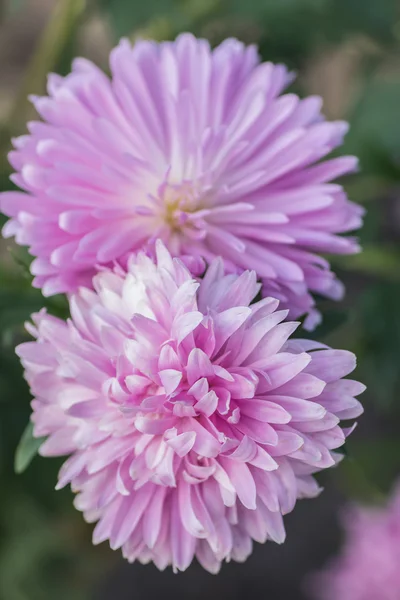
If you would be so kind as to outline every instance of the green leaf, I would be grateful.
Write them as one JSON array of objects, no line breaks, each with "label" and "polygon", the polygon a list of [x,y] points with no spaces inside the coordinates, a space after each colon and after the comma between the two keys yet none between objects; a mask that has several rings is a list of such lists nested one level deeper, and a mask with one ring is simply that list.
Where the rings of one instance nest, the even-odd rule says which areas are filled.
[{"label": "green leaf", "polygon": [[400,282],[400,253],[397,247],[370,244],[364,245],[361,253],[355,255],[343,257],[335,257],[331,262],[344,270],[355,271],[371,276],[391,282]]},{"label": "green leaf", "polygon": [[177,12],[177,2],[173,0],[147,0],[143,2],[128,0],[102,0],[102,5],[104,9],[108,14],[116,37],[118,38],[132,33],[134,29],[146,24],[155,17],[166,16]]},{"label": "green leaf", "polygon": [[215,14],[217,13],[225,0],[147,0],[147,2],[137,3],[130,0],[100,0],[101,5],[108,16],[116,39],[126,35],[148,39],[161,40],[172,39],[183,31],[201,31],[201,27]]},{"label": "green leaf", "polygon": [[42,93],[48,73],[54,68],[68,44],[75,30],[77,22],[82,15],[85,8],[85,0],[59,0],[55,4],[47,25],[32,56],[25,74],[23,82],[13,103],[11,113],[7,120],[7,125],[12,132],[18,131],[21,125],[25,123],[28,108],[27,95],[33,93]]},{"label": "green leaf", "polygon": [[237,12],[250,14],[252,16],[257,17],[257,14],[263,14],[267,15],[276,14],[285,15],[288,17],[288,11],[296,11],[296,12],[312,10],[320,11],[328,4],[329,0],[280,0],[277,2],[274,0],[250,0],[246,1],[242,0],[229,0],[226,3],[230,10],[236,10]]},{"label": "green leaf", "polygon": [[366,440],[349,438],[346,443],[349,447],[349,457],[341,464],[338,475],[347,493],[354,497],[364,501],[375,500],[379,502],[390,489],[400,467],[400,444],[398,438],[385,436]]},{"label": "green leaf", "polygon": [[366,1],[364,0],[330,0],[330,6],[326,16],[332,33],[336,38],[338,32],[362,32],[378,40],[382,43],[389,44],[394,38],[394,31],[393,24],[396,23],[398,16],[398,0],[392,0]]},{"label": "green leaf", "polygon": [[384,495],[381,490],[381,489],[376,486],[376,480],[372,479],[365,471],[360,463],[352,457],[348,457],[343,462],[337,475],[339,479],[342,483],[346,493],[352,497],[364,502],[378,502],[384,499]]},{"label": "green leaf", "polygon": [[374,405],[383,412],[390,410],[392,414],[400,414],[400,409],[396,401],[400,384],[400,375],[398,365],[398,352],[400,336],[400,314],[398,304],[400,289],[399,282],[380,281],[379,285],[371,285],[365,289],[359,300],[357,315],[357,345],[354,349],[358,357],[358,378],[366,384],[369,391],[369,396]]},{"label": "green leaf", "polygon": [[16,473],[21,474],[29,465],[37,453],[40,446],[43,442],[45,438],[33,438],[33,425],[30,421],[25,429],[17,448],[15,456],[14,467]]},{"label": "green leaf", "polygon": [[389,81],[378,78],[362,89],[362,97],[350,116],[351,128],[346,138],[342,153],[354,154],[359,157],[363,171],[373,175],[381,175],[398,181],[400,173],[399,161],[400,157],[400,121],[398,117],[398,110],[400,103],[400,80],[395,78]]}]

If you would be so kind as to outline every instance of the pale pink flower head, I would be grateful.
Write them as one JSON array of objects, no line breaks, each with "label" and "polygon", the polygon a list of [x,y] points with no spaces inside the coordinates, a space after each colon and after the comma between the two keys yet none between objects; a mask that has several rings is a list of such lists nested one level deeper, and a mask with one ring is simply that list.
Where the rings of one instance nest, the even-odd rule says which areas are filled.
[{"label": "pale pink flower head", "polygon": [[320,113],[321,99],[316,96],[301,100],[293,93],[281,95],[293,78],[284,66],[260,62],[255,48],[230,38],[212,51],[208,42],[184,33],[173,42],[138,41],[133,47],[125,39],[112,51],[110,59],[111,80],[87,59],[76,59],[68,76],[49,75],[48,96],[31,99],[44,121],[28,123],[29,134],[16,139],[9,159],[16,172],[12,179],[23,191],[4,193],[1,208],[11,218],[4,230],[4,236],[14,236],[19,244],[27,245],[35,258],[32,265],[35,286],[43,289],[45,295],[76,290],[79,285],[90,283],[95,267],[118,260],[125,266],[127,253],[140,250],[152,251],[155,238],[162,238],[173,255],[196,257],[196,269],[201,268],[200,258],[209,263],[219,255],[229,271],[252,269],[265,281],[264,295],[279,297],[293,318],[310,312],[309,326],[316,322],[312,292],[338,299],[343,289],[320,254],[354,253],[359,249],[354,239],[337,235],[360,227],[362,209],[348,200],[341,186],[330,181],[356,168],[354,156],[320,161],[341,143],[348,126],[343,121],[327,122]]},{"label": "pale pink flower head", "polygon": [[185,570],[195,556],[210,572],[217,572],[223,560],[243,561],[251,552],[253,540],[283,542],[285,535],[282,516],[293,509],[298,498],[315,496],[320,491],[311,473],[335,465],[340,456],[335,451],[346,439],[338,420],[355,418],[363,411],[355,396],[364,390],[361,383],[343,378],[355,367],[355,358],[350,352],[333,350],[305,340],[287,340],[298,324],[284,321],[288,311],[277,309],[278,301],[269,297],[248,306],[260,288],[254,272],[224,275],[221,259],[213,262],[200,284],[178,258],[173,259],[160,241],[156,246],[157,262],[142,253],[129,259],[128,272],[105,270],[94,277],[94,291],[84,288],[70,298],[72,319],[66,323],[43,312],[34,316],[33,334],[38,340],[17,347],[33,394],[34,435],[48,437],[39,450],[45,456],[72,454],[60,471],[58,488],[70,483],[77,495],[75,503],[88,521],[98,521],[93,536],[95,544],[109,538],[112,549],[121,547],[127,560],[153,561],[161,569],[171,564],[175,570]]},{"label": "pale pink flower head", "polygon": [[312,587],[315,593],[314,600],[398,600],[400,596],[400,486],[398,483],[393,495],[386,506],[377,506],[373,507],[359,506],[349,507],[343,515],[343,523],[346,535],[343,549],[340,555],[332,560],[324,570],[313,578]]}]

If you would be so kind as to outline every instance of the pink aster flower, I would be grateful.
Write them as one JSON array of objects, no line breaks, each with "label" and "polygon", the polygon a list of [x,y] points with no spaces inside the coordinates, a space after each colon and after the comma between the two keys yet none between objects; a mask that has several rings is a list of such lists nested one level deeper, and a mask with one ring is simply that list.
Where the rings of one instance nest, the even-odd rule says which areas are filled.
[{"label": "pink aster flower", "polygon": [[43,456],[70,455],[59,473],[58,488],[70,483],[77,495],[75,504],[89,522],[98,521],[93,534],[94,544],[109,539],[112,549],[121,548],[128,561],[154,562],[161,569],[171,564],[175,570],[186,570],[194,556],[211,572],[218,572],[222,560],[242,561],[250,554],[253,540],[283,542],[285,535],[282,516],[293,509],[298,498],[315,496],[320,491],[311,473],[334,465],[340,457],[335,451],[346,439],[338,419],[351,419],[363,412],[355,396],[364,390],[360,383],[342,378],[355,367],[355,357],[349,352],[328,349],[311,341],[287,340],[298,324],[283,321],[288,311],[276,310],[278,301],[269,297],[249,306],[259,289],[254,271],[224,276],[221,259],[213,263],[199,284],[179,259],[173,259],[160,241],[156,247],[157,263],[143,253],[130,259],[128,272],[104,270],[94,277],[94,291],[84,288],[70,298],[72,319],[66,323],[43,312],[34,316],[30,330],[37,340],[18,347],[34,399],[32,403],[35,435],[48,437],[39,450]]},{"label": "pink aster flower", "polygon": [[323,572],[317,575],[314,580],[315,600],[398,600],[400,596],[400,575],[399,571],[400,557],[400,488],[398,484],[395,492],[386,507],[370,507],[354,506],[348,509],[343,516],[343,524],[346,531],[346,538],[343,550],[340,556],[334,559]]},{"label": "pink aster flower", "polygon": [[341,186],[330,181],[356,168],[354,156],[320,161],[341,143],[348,126],[343,122],[326,122],[320,113],[321,99],[313,96],[301,101],[295,94],[280,95],[293,78],[283,65],[260,64],[256,49],[231,38],[212,51],[207,42],[185,34],[170,42],[140,41],[132,47],[125,39],[110,53],[111,80],[87,59],[76,59],[68,76],[49,75],[48,96],[31,98],[43,121],[28,123],[30,134],[17,138],[8,159],[17,172],[11,179],[25,192],[6,192],[2,197],[2,211],[11,218],[2,233],[31,248],[34,285],[43,289],[45,295],[76,290],[79,285],[90,283],[96,266],[121,261],[132,251],[152,249],[156,238],[161,238],[174,255],[202,258],[208,262],[220,255],[229,271],[252,269],[265,281],[264,294],[279,297],[294,318],[311,311],[311,322],[316,320],[311,292],[338,299],[342,293],[341,286],[319,253],[353,253],[359,249],[354,239],[337,235],[360,227],[362,209],[349,202]]}]

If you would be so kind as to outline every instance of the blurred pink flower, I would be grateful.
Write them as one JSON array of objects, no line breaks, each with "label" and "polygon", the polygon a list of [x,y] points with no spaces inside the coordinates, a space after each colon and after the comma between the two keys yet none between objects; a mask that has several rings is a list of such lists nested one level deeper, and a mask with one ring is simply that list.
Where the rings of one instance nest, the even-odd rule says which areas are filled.
[{"label": "blurred pink flower", "polygon": [[77,494],[75,504],[89,522],[98,521],[93,534],[94,544],[109,538],[112,549],[121,548],[127,560],[152,561],[161,569],[171,564],[175,570],[186,570],[194,556],[211,572],[218,572],[222,560],[244,561],[251,552],[252,540],[284,542],[283,516],[294,508],[297,498],[317,496],[319,489],[311,473],[335,465],[342,456],[333,451],[344,443],[345,433],[339,426],[339,419],[353,419],[363,411],[355,398],[365,387],[356,381],[341,379],[355,368],[355,355],[303,340],[287,340],[298,324],[283,321],[288,311],[276,311],[278,301],[269,297],[249,306],[259,289],[254,272],[224,275],[221,260],[214,261],[199,284],[179,259],[173,259],[160,241],[156,245],[157,263],[142,253],[129,259],[128,272],[104,270],[94,277],[94,291],[84,288],[70,298],[72,320],[66,323],[41,311],[29,328],[37,340],[17,347],[34,397],[32,404],[35,436],[47,436],[39,451],[45,456],[72,454],[60,471],[58,489],[69,483]]},{"label": "blurred pink flower", "polygon": [[343,522],[346,533],[346,538],[341,555],[331,561],[325,570],[312,579],[315,600],[399,600],[400,596],[400,486],[398,486],[386,507],[370,507],[354,506],[348,509],[344,515]]},{"label": "blurred pink flower", "polygon": [[318,321],[311,292],[337,299],[344,293],[326,261],[315,253],[355,253],[359,248],[353,239],[335,235],[357,229],[361,223],[362,208],[349,202],[341,186],[328,182],[357,168],[354,156],[319,162],[341,143],[348,126],[343,122],[326,122],[320,113],[321,99],[313,96],[301,101],[295,94],[280,95],[293,78],[284,66],[259,62],[256,49],[229,38],[212,52],[207,42],[184,33],[174,42],[141,41],[132,46],[124,39],[110,54],[111,79],[86,59],[77,59],[69,76],[49,75],[48,96],[31,98],[45,122],[28,123],[30,134],[17,138],[8,159],[17,172],[12,180],[25,191],[4,192],[1,202],[3,212],[11,218],[3,230],[4,237],[15,236],[17,243],[30,247],[35,287],[42,288],[45,295],[76,290],[80,284],[90,284],[95,267],[119,260],[125,266],[128,252],[153,249],[155,238],[162,238],[173,255],[186,255],[209,262],[221,255],[228,270],[254,269],[265,282],[264,295],[277,297],[291,310],[290,318],[310,312],[309,327]]}]

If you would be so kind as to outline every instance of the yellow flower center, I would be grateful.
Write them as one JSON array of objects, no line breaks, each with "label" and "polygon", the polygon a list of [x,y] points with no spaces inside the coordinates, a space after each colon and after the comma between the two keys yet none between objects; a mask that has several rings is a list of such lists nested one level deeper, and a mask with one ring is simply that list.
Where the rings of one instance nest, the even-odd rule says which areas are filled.
[{"label": "yellow flower center", "polygon": [[195,212],[198,208],[198,198],[191,184],[184,183],[178,186],[168,185],[165,190],[163,199],[165,208],[164,217],[167,224],[174,230],[180,229],[185,222],[189,213]]}]

